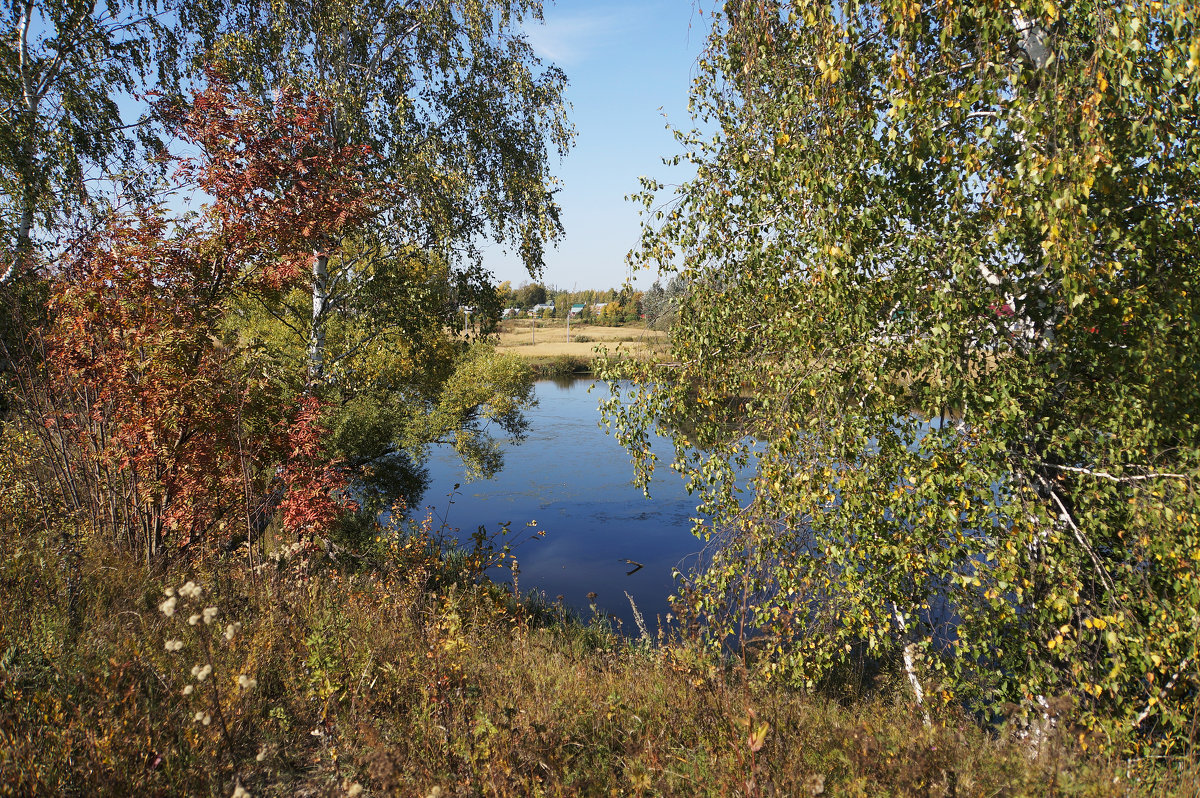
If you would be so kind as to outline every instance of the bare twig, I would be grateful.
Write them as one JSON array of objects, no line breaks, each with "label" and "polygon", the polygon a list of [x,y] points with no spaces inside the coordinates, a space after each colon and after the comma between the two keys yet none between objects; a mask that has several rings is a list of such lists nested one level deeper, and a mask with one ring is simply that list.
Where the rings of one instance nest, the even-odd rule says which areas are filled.
[{"label": "bare twig", "polygon": [[1072,531],[1076,540],[1087,553],[1095,566],[1098,574],[1110,593],[1115,593],[1115,588],[1105,569],[1093,549],[1084,537],[1080,528],[1074,521],[1065,505],[1055,490],[1051,487],[1048,492],[1060,511],[1060,516],[1067,524]]}]

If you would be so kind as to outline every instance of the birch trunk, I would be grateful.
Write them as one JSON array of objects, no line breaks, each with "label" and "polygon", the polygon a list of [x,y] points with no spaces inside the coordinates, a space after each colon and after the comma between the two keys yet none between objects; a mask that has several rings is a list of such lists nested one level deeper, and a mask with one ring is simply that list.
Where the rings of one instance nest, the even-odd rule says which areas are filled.
[{"label": "birch trunk", "polygon": [[321,251],[314,253],[312,272],[312,315],[309,348],[309,365],[308,382],[310,390],[325,378],[325,361],[326,337],[324,324],[328,309],[329,291],[328,256]]}]

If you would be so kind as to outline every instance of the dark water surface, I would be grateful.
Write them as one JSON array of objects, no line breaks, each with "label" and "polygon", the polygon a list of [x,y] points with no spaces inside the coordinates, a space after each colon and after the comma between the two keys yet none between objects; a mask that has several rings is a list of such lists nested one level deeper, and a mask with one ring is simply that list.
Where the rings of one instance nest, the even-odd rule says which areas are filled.
[{"label": "dark water surface", "polygon": [[[594,590],[600,610],[622,619],[624,632],[636,634],[626,591],[632,595],[652,634],[657,627],[656,617],[668,613],[667,597],[675,590],[671,569],[692,567],[701,544],[690,532],[697,501],[686,493],[678,476],[666,466],[672,454],[668,441],[658,439],[653,448],[660,458],[649,500],[632,483],[633,470],[626,451],[599,426],[598,402],[609,395],[606,385],[584,380],[540,381],[534,386],[538,405],[529,412],[530,431],[522,445],[506,447],[504,470],[493,479],[467,482],[457,455],[446,446],[434,450],[429,463],[431,482],[421,505],[432,509],[436,520],[463,531],[459,535],[465,539],[481,525],[494,532],[502,522],[511,522],[512,538],[519,540],[540,529],[546,535],[517,547],[520,591],[540,590],[552,601],[561,594],[567,604],[589,615],[587,594]],[[645,566],[629,576],[625,558]],[[453,494],[454,483],[460,483],[459,493]]]}]

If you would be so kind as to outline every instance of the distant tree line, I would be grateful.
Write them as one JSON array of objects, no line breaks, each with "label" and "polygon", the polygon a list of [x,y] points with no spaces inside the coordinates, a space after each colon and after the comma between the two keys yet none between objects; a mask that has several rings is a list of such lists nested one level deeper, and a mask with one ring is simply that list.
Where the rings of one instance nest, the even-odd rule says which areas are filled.
[{"label": "distant tree line", "polygon": [[565,319],[576,304],[584,306],[574,318],[590,323],[613,326],[644,321],[650,328],[666,330],[676,319],[679,302],[687,294],[687,283],[678,276],[670,280],[665,287],[657,280],[647,291],[636,291],[630,287],[568,291],[546,286],[543,282],[529,282],[513,288],[510,282],[501,283],[497,290],[498,301],[501,307],[526,312],[539,305],[553,304],[553,308],[541,311],[542,318]]}]

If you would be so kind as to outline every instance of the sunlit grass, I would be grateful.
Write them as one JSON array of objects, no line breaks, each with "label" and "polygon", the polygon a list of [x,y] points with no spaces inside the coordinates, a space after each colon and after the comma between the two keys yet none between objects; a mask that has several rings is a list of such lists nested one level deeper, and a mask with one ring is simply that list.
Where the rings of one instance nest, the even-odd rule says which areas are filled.
[{"label": "sunlit grass", "polygon": [[521,600],[479,576],[480,558],[468,552],[445,558],[422,529],[381,531],[375,547],[354,556],[307,544],[282,546],[270,559],[242,553],[151,574],[138,562],[49,536],[26,538],[7,549],[0,575],[0,788],[14,794],[425,795],[973,795],[1186,793],[1194,763],[1175,773],[1157,764],[1152,782],[1126,762],[1088,755],[1068,722],[1061,723],[1037,751],[1002,731],[986,731],[952,705],[935,709],[931,728],[887,679],[862,692],[839,691],[838,700],[747,681],[736,660],[719,660],[687,639],[627,640],[605,625],[580,623],[555,603]]}]

